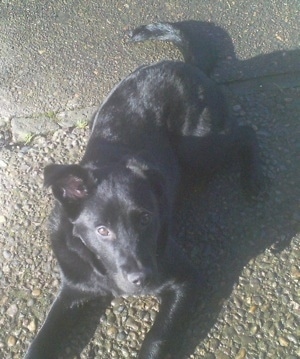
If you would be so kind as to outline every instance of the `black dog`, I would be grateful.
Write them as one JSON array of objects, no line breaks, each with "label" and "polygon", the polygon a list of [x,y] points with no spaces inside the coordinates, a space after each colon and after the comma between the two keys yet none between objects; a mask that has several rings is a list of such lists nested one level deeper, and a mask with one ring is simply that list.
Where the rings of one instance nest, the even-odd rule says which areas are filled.
[{"label": "black dog", "polygon": [[58,357],[70,326],[84,316],[85,304],[96,298],[103,304],[103,311],[113,297],[124,295],[157,295],[161,302],[160,311],[138,354],[140,359],[177,358],[183,324],[191,319],[193,305],[201,285],[198,274],[183,257],[173,240],[172,229],[172,214],[179,184],[186,172],[203,177],[229,161],[240,163],[242,184],[246,191],[254,192],[259,190],[261,177],[258,161],[256,136],[252,128],[235,126],[228,116],[224,97],[217,85],[206,76],[214,66],[217,57],[211,40],[193,32],[184,22],[154,24],[137,28],[130,35],[132,41],[155,39],[172,41],[180,48],[185,58],[185,62],[164,61],[153,65],[140,67],[117,85],[94,116],[91,135],[84,157],[79,165],[48,165],[45,170],[45,186],[51,186],[57,201],[50,223],[52,246],[61,270],[62,286],[44,324],[27,352],[26,359],[54,359]]}]

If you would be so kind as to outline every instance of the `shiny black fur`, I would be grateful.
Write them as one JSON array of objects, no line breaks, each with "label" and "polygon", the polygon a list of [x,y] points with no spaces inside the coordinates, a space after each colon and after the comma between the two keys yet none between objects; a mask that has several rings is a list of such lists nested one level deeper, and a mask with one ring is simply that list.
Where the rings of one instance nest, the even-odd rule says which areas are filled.
[{"label": "shiny black fur", "polygon": [[257,192],[261,184],[255,132],[249,127],[237,127],[229,118],[223,94],[218,87],[207,75],[212,70],[217,58],[215,49],[209,38],[191,29],[186,22],[153,24],[137,28],[129,34],[131,41],[141,41],[149,39],[168,40],[174,42],[184,54],[185,62],[164,61],[153,65],[140,67],[117,85],[94,116],[91,134],[84,157],[79,165],[48,165],[45,170],[45,185],[51,187],[57,200],[50,222],[52,247],[61,269],[62,287],[41,329],[27,352],[26,359],[54,359],[58,357],[73,325],[79,325],[84,317],[87,303],[96,299],[103,312],[113,297],[124,295],[156,295],[162,304],[152,328],[146,336],[139,354],[139,359],[152,359],[177,358],[180,339],[193,314],[193,306],[201,287],[201,278],[181,253],[173,239],[172,228],[173,207],[180,183],[185,173],[191,173],[195,176],[205,176],[230,161],[240,163],[242,185],[247,192]]}]

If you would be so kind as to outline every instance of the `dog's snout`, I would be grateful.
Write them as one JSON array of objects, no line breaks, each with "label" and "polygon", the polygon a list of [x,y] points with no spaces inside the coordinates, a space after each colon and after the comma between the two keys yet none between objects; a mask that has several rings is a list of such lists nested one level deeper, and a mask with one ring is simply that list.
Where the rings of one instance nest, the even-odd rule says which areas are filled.
[{"label": "dog's snout", "polygon": [[136,272],[128,273],[127,276],[128,281],[132,283],[133,284],[138,287],[142,287],[146,283],[148,279],[148,275],[147,275],[146,271],[138,271],[140,272]]},{"label": "dog's snout", "polygon": [[152,271],[148,268],[142,268],[144,269],[140,269],[131,271],[123,271],[123,273],[126,278],[129,282],[133,284],[137,287],[142,287],[146,285],[150,280],[151,279]]}]

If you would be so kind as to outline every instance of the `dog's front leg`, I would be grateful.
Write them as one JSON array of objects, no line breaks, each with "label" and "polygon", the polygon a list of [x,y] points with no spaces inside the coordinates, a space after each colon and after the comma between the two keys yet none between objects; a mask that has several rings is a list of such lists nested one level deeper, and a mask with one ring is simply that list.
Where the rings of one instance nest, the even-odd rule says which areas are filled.
[{"label": "dog's front leg", "polygon": [[[87,314],[89,307],[89,303],[92,298],[85,295],[81,292],[65,287],[64,286],[53,303],[51,308],[43,325],[36,337],[30,346],[26,354],[24,359],[57,359],[60,355],[63,348],[75,327],[81,323]],[[100,297],[99,300],[100,305],[98,305],[97,311],[100,315],[106,308],[111,298],[104,297]]]},{"label": "dog's front leg", "polygon": [[198,284],[192,281],[178,284],[173,284],[161,294],[161,301],[160,310],[151,329],[144,340],[138,359],[183,359],[179,357],[179,350],[182,346],[182,339],[191,320],[196,304],[198,288]]}]

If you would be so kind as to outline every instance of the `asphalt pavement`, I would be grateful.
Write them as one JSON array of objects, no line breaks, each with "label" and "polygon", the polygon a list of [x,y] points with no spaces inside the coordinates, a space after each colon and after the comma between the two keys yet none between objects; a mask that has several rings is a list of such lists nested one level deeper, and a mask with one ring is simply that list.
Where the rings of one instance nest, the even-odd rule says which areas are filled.
[{"label": "asphalt pavement", "polygon": [[[224,55],[213,78],[224,87],[233,116],[241,123],[251,124],[257,131],[261,147],[265,171],[270,180],[268,196],[251,203],[243,198],[235,171],[218,175],[209,183],[187,191],[177,222],[178,241],[191,259],[207,277],[208,285],[199,301],[199,309],[182,348],[182,357],[214,359],[253,359],[276,358],[295,359],[300,357],[300,225],[300,161],[300,120],[300,0],[241,0],[108,1],[58,0],[4,1],[0,2],[0,286],[0,358],[22,358],[28,345],[42,323],[59,286],[59,274],[49,246],[47,218],[52,202],[50,193],[43,188],[43,167],[50,162],[64,163],[80,161],[88,135],[87,123],[92,113],[116,83],[139,65],[167,58],[180,59],[180,54],[169,44],[161,43],[127,44],[125,30],[150,22],[192,20],[213,22],[222,29],[217,39]],[[79,358],[135,358],[144,335],[151,325],[158,308],[155,298],[115,300],[100,321],[99,329]],[[64,358],[72,357],[81,333],[70,342]]]}]

